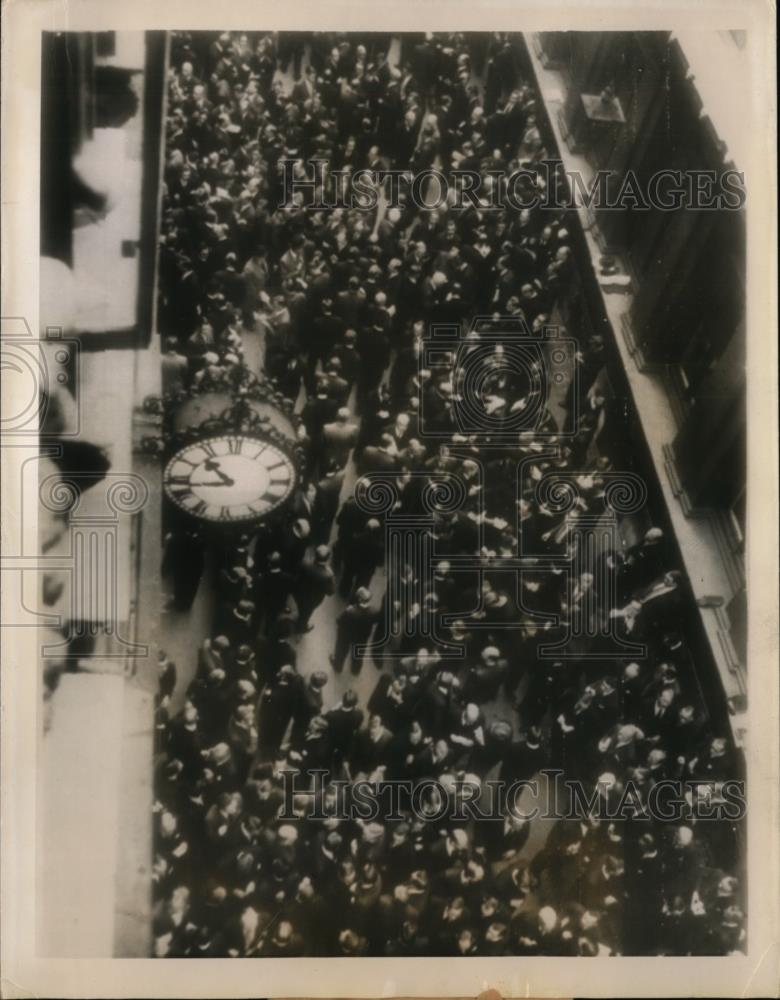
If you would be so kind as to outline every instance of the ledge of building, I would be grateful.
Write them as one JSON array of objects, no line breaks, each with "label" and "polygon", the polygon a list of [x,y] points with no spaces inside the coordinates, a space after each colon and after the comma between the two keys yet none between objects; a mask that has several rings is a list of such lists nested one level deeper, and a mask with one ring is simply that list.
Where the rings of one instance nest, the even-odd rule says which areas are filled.
[{"label": "ledge of building", "polygon": [[[723,608],[737,591],[734,576],[722,555],[715,515],[686,510],[680,500],[679,485],[669,471],[670,448],[678,430],[676,404],[663,371],[647,368],[632,347],[629,313],[633,299],[630,281],[622,291],[611,285],[607,287],[598,281],[604,307],[644,431],[667,509],[683,557],[684,565],[731,711],[730,718],[735,741],[742,746],[745,734],[745,703],[747,687],[744,667],[734,649]],[[562,112],[567,86],[559,70],[543,64],[533,35],[526,35],[528,53],[536,78],[537,87],[546,108],[560,158],[566,170],[579,173],[587,185],[595,173],[583,155],[570,151],[561,127]],[[603,251],[599,234],[591,213],[580,207],[578,213],[597,280]],[[630,274],[624,261],[620,261],[622,274]]]}]

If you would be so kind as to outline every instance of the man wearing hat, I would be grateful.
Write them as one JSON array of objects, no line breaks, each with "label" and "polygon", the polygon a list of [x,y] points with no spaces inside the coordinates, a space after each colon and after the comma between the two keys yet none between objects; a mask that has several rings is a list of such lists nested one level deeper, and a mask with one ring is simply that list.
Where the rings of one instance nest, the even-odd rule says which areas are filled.
[{"label": "man wearing hat", "polygon": [[340,702],[328,711],[325,716],[329,728],[334,759],[334,769],[338,771],[338,767],[350,754],[355,736],[363,722],[364,714],[357,706],[357,695],[351,689],[345,692]]},{"label": "man wearing hat", "polygon": [[501,652],[497,646],[486,646],[481,652],[479,662],[470,668],[464,685],[464,695],[477,701],[481,702],[495,698],[500,684],[506,674],[508,667],[506,659],[502,657]]},{"label": "man wearing hat", "polygon": [[322,429],[322,445],[320,455],[323,468],[335,466],[338,470],[346,467],[351,453],[357,442],[359,430],[358,424],[351,419],[351,412],[348,407],[343,406],[338,409],[335,420],[324,425]]},{"label": "man wearing hat", "polygon": [[267,758],[272,752],[280,747],[288,726],[301,697],[302,679],[291,665],[287,664],[280,668],[277,677],[267,685],[260,699],[258,720],[259,746],[260,752]]},{"label": "man wearing hat", "polygon": [[334,313],[334,306],[333,299],[328,295],[321,300],[320,312],[311,325],[309,340],[304,346],[308,348],[307,385],[311,388],[314,384],[314,375],[318,360],[323,363],[331,357],[332,352],[336,345],[340,341],[344,331],[344,324],[342,319]]},{"label": "man wearing hat", "polygon": [[351,390],[356,381],[360,371],[361,360],[357,347],[357,332],[353,329],[346,329],[340,342],[333,349],[332,356],[340,362],[340,375],[346,382]]},{"label": "man wearing hat", "polygon": [[313,392],[308,388],[309,396],[301,414],[301,418],[310,442],[309,455],[309,473],[313,471],[317,464],[321,452],[323,427],[335,419],[339,409],[339,403],[329,395],[327,379],[322,375],[312,376]]},{"label": "man wearing hat", "polygon": [[246,644],[241,644],[235,652],[234,662],[231,674],[232,678],[239,682],[245,683],[248,682],[253,686],[257,684],[257,675],[255,654],[250,646]]},{"label": "man wearing hat", "polygon": [[362,407],[381,382],[383,374],[389,362],[391,346],[389,329],[386,324],[383,317],[378,317],[375,313],[373,321],[361,327],[358,332],[358,349],[361,359],[361,368],[358,378],[358,398]]},{"label": "man wearing hat", "polygon": [[267,623],[273,623],[285,610],[294,582],[294,575],[286,569],[283,562],[282,553],[278,551],[273,551],[268,554],[264,564],[259,561],[255,568],[255,594],[260,610],[260,615],[264,617]]},{"label": "man wearing hat", "polygon": [[351,391],[351,384],[342,376],[341,362],[333,350],[323,360],[322,369],[329,397],[337,402],[340,407],[346,405]]},{"label": "man wearing hat", "polygon": [[339,591],[342,597],[347,598],[355,587],[363,589],[369,586],[375,571],[384,561],[385,547],[385,535],[380,521],[376,518],[369,518],[364,525],[353,533],[341,550],[342,570]]},{"label": "man wearing hat", "polygon": [[290,921],[282,920],[270,927],[267,935],[258,952],[264,957],[300,957],[304,952],[304,942],[302,937],[295,929]]},{"label": "man wearing hat", "polygon": [[352,759],[356,773],[361,773],[370,777],[376,768],[386,765],[389,746],[392,740],[392,733],[384,726],[382,718],[377,713],[370,716],[368,728],[362,730],[356,735],[352,753]]},{"label": "man wearing hat", "polygon": [[649,587],[654,581],[663,575],[668,565],[663,530],[658,527],[651,527],[645,534],[641,542],[629,548],[625,555],[620,575],[621,598],[624,593],[630,598],[639,590]]},{"label": "man wearing hat", "polygon": [[461,700],[460,685],[450,669],[442,669],[436,672],[432,682],[424,693],[422,703],[423,709],[422,716],[433,733],[443,734],[447,731],[449,722],[457,717]]},{"label": "man wearing hat", "polygon": [[180,761],[183,766],[182,778],[183,782],[194,781],[198,774],[202,765],[201,752],[204,748],[204,739],[199,724],[199,713],[194,704],[188,700],[181,712],[170,722],[167,752],[169,758]]},{"label": "man wearing hat", "polygon": [[470,849],[469,836],[465,830],[457,828],[449,832],[443,831],[430,847],[428,854],[428,867],[435,872],[442,872],[467,859]]},{"label": "man wearing hat", "polygon": [[220,570],[218,578],[218,590],[220,595],[227,604],[232,605],[243,599],[250,597],[251,576],[246,566],[237,564],[227,566]]},{"label": "man wearing hat", "polygon": [[211,787],[209,794],[204,789],[204,795],[213,800],[215,796],[221,792],[236,792],[241,784],[232,752],[228,743],[220,742],[202,751],[202,755],[204,763],[204,775]]},{"label": "man wearing hat", "polygon": [[178,338],[170,337],[165,340],[166,351],[161,358],[162,372],[162,384],[163,394],[175,395],[186,387],[189,375],[189,363],[187,357],[179,351]]},{"label": "man wearing hat", "polygon": [[266,258],[266,248],[261,246],[256,248],[243,267],[242,274],[245,284],[246,292],[243,304],[243,320],[245,327],[252,328],[254,324],[254,312],[259,306],[261,293],[265,292],[269,277],[269,265]]},{"label": "man wearing hat", "polygon": [[346,957],[358,957],[366,954],[368,947],[368,943],[365,937],[360,935],[351,929],[345,929],[339,934],[338,941],[338,949],[340,954]]},{"label": "man wearing hat", "polygon": [[348,277],[346,290],[339,292],[336,303],[336,310],[348,329],[357,329],[366,307],[367,298],[365,292],[360,285],[360,279],[355,275]]},{"label": "man wearing hat", "polygon": [[309,876],[305,875],[299,882],[291,907],[291,915],[294,926],[300,929],[306,948],[306,954],[317,956],[332,953],[332,947],[330,940],[332,933],[328,903],[327,899],[317,889]]},{"label": "man wearing hat", "polygon": [[244,599],[237,602],[229,613],[226,620],[226,631],[234,642],[238,644],[245,643],[251,643],[254,639],[257,625],[256,606],[253,601]]},{"label": "man wearing hat", "polygon": [[298,517],[292,523],[288,531],[283,532],[279,544],[279,548],[282,559],[282,564],[288,575],[287,586],[287,598],[294,588],[294,581],[300,565],[311,542],[311,526],[308,517]]},{"label": "man wearing hat", "polygon": [[312,720],[322,712],[323,704],[323,696],[322,692],[328,681],[327,674],[323,671],[316,671],[308,676],[300,691],[300,696],[295,705],[293,713],[293,726],[291,734],[291,744],[296,745],[304,739],[307,730]]},{"label": "man wearing hat", "polygon": [[230,712],[230,703],[229,699],[231,687],[226,669],[222,667],[213,667],[201,672],[190,686],[188,693],[199,714],[200,727],[204,733],[220,735],[223,731]]},{"label": "man wearing hat", "polygon": [[206,836],[214,851],[223,850],[227,847],[236,847],[240,844],[242,839],[240,826],[243,807],[242,796],[237,792],[221,792],[205,816],[204,825]]},{"label": "man wearing hat", "polygon": [[395,441],[391,433],[386,432],[381,435],[378,444],[366,446],[362,454],[359,469],[361,474],[392,471],[397,467],[397,449]]},{"label": "man wearing hat", "polygon": [[334,520],[338,511],[340,496],[344,481],[344,471],[334,466],[330,466],[325,469],[317,483],[313,505],[312,516],[313,542],[321,545],[328,542]]},{"label": "man wearing hat", "polygon": [[298,611],[296,628],[299,633],[311,632],[312,627],[309,623],[310,617],[326,597],[335,594],[335,575],[330,563],[331,555],[329,547],[325,545],[320,545],[316,548],[313,561],[307,560],[301,564],[294,589],[294,596]]},{"label": "man wearing hat", "polygon": [[358,674],[362,666],[362,657],[358,656],[356,651],[358,646],[367,642],[377,620],[377,614],[371,607],[371,592],[365,587],[359,587],[355,594],[355,601],[344,610],[337,620],[337,632],[335,649],[329,660],[337,673],[341,672],[348,653],[351,654],[352,673]]}]

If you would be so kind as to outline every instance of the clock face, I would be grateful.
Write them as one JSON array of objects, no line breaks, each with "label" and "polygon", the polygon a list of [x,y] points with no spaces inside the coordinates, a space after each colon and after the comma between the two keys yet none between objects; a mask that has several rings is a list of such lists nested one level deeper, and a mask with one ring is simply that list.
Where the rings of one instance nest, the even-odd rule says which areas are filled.
[{"label": "clock face", "polygon": [[207,521],[222,522],[254,520],[264,516],[277,507],[289,496],[295,486],[296,474],[292,460],[274,445],[257,438],[236,434],[208,438],[181,449],[169,462],[164,473],[164,488],[170,499],[185,512]]}]

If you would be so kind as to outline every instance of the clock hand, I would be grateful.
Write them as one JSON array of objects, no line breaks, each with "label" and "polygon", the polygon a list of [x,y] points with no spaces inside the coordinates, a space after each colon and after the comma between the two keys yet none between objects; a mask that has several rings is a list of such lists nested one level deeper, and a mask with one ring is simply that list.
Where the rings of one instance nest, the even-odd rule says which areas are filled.
[{"label": "clock hand", "polygon": [[214,472],[225,483],[233,484],[233,480],[224,473],[217,462],[212,459],[206,459],[203,466],[210,471]]},{"label": "clock hand", "polygon": [[190,482],[189,486],[196,487],[201,487],[206,486],[210,487],[227,486],[234,486],[234,481],[231,477],[224,476],[220,480],[214,481],[194,482]]}]

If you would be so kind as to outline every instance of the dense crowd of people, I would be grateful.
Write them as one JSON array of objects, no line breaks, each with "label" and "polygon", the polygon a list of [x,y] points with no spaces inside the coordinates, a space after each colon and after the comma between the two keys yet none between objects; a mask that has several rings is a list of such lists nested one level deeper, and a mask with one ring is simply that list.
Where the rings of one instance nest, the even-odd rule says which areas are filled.
[{"label": "dense crowd of people", "polygon": [[[168,394],[243,371],[248,340],[262,340],[265,372],[300,409],[307,458],[302,482],[280,520],[226,540],[218,553],[218,608],[180,712],[169,711],[178,681],[176,665],[161,651],[157,728],[154,884],[154,954],[161,956],[317,956],[729,954],[745,948],[744,899],[734,821],[701,821],[689,798],[673,822],[645,816],[602,819],[595,804],[633,782],[641,801],[665,778],[708,782],[713,796],[737,774],[732,744],[710,724],[680,620],[687,592],[659,527],[628,548],[605,551],[577,578],[542,567],[515,574],[457,569],[458,560],[532,552],[565,558],[577,544],[574,522],[538,498],[538,481],[555,470],[577,474],[579,514],[602,510],[605,476],[625,459],[611,451],[602,337],[589,337],[573,360],[580,392],[564,395],[502,452],[485,454],[458,422],[458,377],[450,359],[422,367],[428,329],[439,320],[467,330],[474,315],[501,318],[467,334],[475,349],[489,341],[480,384],[490,418],[536,406],[534,382],[508,372],[499,333],[512,317],[532,332],[559,321],[574,265],[564,213],[456,204],[427,209],[402,194],[398,205],[313,210],[302,193],[286,200],[283,161],[324,160],[334,168],[471,169],[490,187],[492,171],[522,169],[542,186],[546,153],[533,87],[521,77],[513,38],[499,35],[384,35],[174,33],[170,72],[160,300],[164,387]],[[463,508],[433,513],[438,558],[428,584],[411,563],[386,564],[384,513],[371,513],[355,494],[353,476],[394,475],[402,512],[419,513],[425,486],[445,474],[463,483]],[[580,818],[530,821],[511,809],[491,821],[440,813],[441,795],[464,781],[479,793],[491,778],[529,779],[555,768],[598,796]],[[538,654],[551,611],[567,623],[586,615],[610,623],[621,640],[645,644],[646,657],[598,656],[598,638],[580,638],[582,657],[553,660]],[[343,815],[330,807],[360,781],[427,783],[416,804],[403,798],[398,816]],[[322,650],[322,667],[304,676],[298,669],[298,645],[319,605],[341,597],[335,648]],[[327,688],[343,670],[376,675],[365,704],[350,688],[334,703]],[[414,622],[426,613],[465,655],[448,658]],[[400,614],[409,619],[369,654],[358,651]],[[555,440],[564,419],[578,431]]]}]

